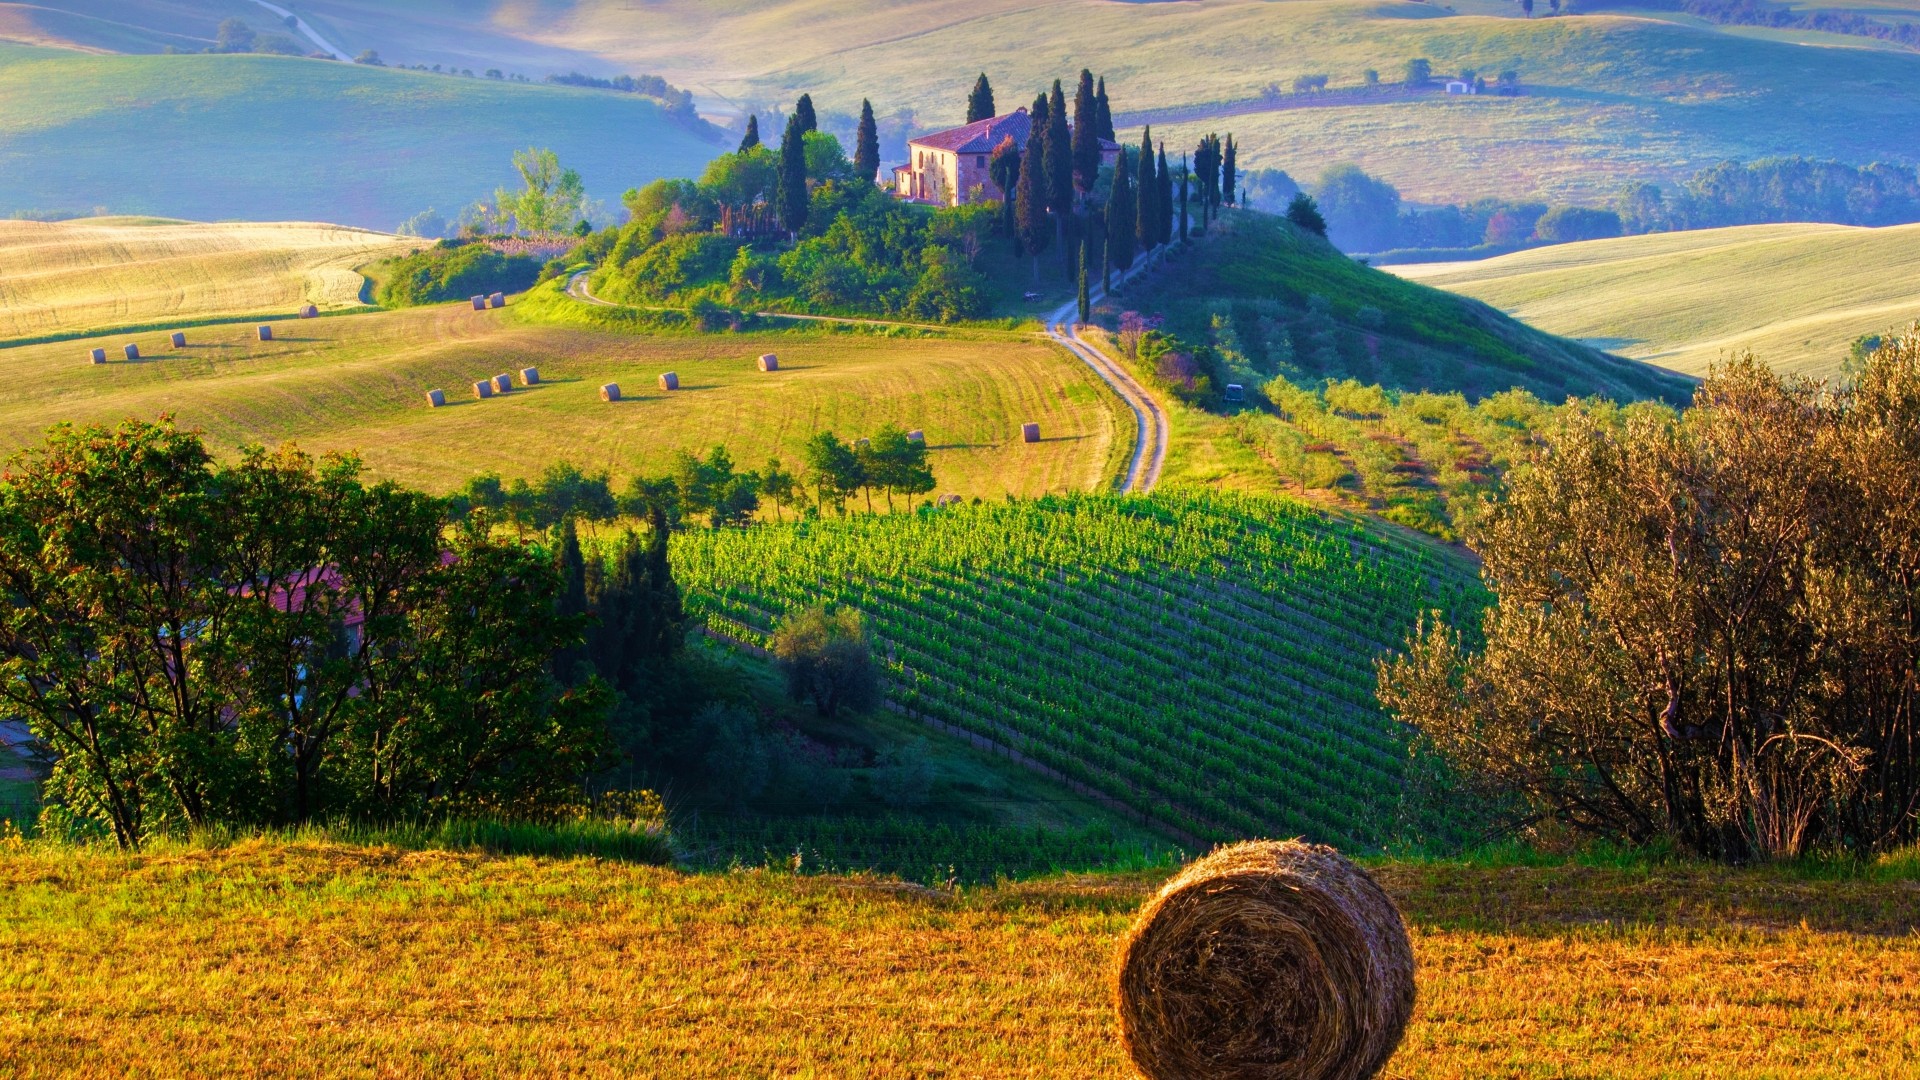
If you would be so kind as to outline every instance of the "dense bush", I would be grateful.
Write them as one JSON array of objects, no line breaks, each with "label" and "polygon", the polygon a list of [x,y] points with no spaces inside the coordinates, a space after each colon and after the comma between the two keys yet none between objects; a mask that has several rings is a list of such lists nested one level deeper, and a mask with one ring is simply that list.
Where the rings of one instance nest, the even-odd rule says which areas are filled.
[{"label": "dense bush", "polygon": [[431,247],[384,263],[389,276],[376,297],[383,306],[398,307],[449,301],[492,292],[520,292],[532,286],[541,277],[542,261],[532,256],[499,254],[483,241],[450,239],[440,241]]}]

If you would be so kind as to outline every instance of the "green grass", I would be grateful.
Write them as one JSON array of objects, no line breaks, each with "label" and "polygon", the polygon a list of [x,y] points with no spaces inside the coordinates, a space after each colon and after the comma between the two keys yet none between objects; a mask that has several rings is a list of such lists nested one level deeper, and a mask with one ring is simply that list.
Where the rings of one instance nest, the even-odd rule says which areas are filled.
[{"label": "green grass", "polygon": [[1170,828],[1201,837],[1304,834],[1328,842],[1378,846],[1406,832],[1457,839],[1469,822],[1400,821],[1404,755],[1399,736],[1374,703],[1372,657],[1398,645],[1422,610],[1472,611],[1481,595],[1464,560],[1346,517],[1287,500],[1183,490],[1146,497],[1078,496],[746,530],[689,533],[675,538],[675,570],[690,605],[712,632],[759,643],[782,613],[824,598],[861,607],[889,664],[889,700],[902,709],[1001,744]]},{"label": "green grass", "polygon": [[[247,442],[297,441],[309,450],[360,451],[375,474],[434,491],[448,491],[481,470],[531,478],[561,458],[623,478],[666,468],[674,451],[726,444],[743,467],[757,467],[775,453],[794,464],[805,439],[826,428],[852,438],[890,422],[927,431],[940,491],[987,497],[1097,488],[1109,482],[1131,439],[1131,418],[1085,366],[1038,337],[1005,334],[895,337],[805,329],[710,335],[683,333],[641,335],[588,325],[549,325],[535,320],[541,305],[517,301],[505,311],[473,312],[464,303],[279,324],[274,342],[255,341],[252,322],[190,330],[188,349],[174,352],[157,332],[0,349],[0,446],[34,445],[55,421],[107,422],[172,412],[223,451]],[[540,368],[544,385],[483,402],[472,399],[471,382],[528,366]],[[1048,441],[1030,447],[1018,439],[1021,422],[1041,422]],[[766,351],[780,355],[783,369],[772,376],[755,371],[754,358]],[[684,389],[668,395],[653,388],[659,373],[677,370]],[[138,341],[149,359],[133,364],[118,360],[125,341]],[[598,387],[620,382],[626,399],[612,406],[598,400]],[[588,318],[586,306],[555,295],[550,306]],[[100,367],[86,363],[87,349],[98,345],[116,361]],[[429,410],[424,393],[445,388],[451,406]]]},{"label": "green grass", "polygon": [[1771,225],[1630,237],[1537,249],[1481,262],[1392,268],[1399,275],[1486,301],[1530,324],[1689,374],[1703,374],[1715,360],[1747,350],[1775,368],[1821,376],[1836,374],[1856,336],[1903,328],[1920,318],[1920,226],[1865,229],[1826,225]]},{"label": "green grass", "polygon": [[314,60],[257,56],[89,56],[66,51],[0,45],[0,210],[107,208],[118,214],[158,214],[189,219],[324,220],[385,230],[430,205],[448,215],[514,181],[511,154],[532,144],[551,148],[583,174],[589,193],[615,207],[621,192],[661,176],[694,174],[721,148],[670,122],[655,104],[632,95],[422,74]]},{"label": "green grass", "polygon": [[[270,838],[225,846],[176,846],[137,856],[43,846],[0,851],[0,1074],[19,1077],[233,1075],[265,1070],[296,1076],[591,1076],[1132,1077],[1114,1028],[1107,967],[1132,917],[1166,872],[1077,876],[948,891],[878,877],[815,877],[763,872],[695,874],[619,861],[517,857]],[[1418,968],[1416,1014],[1387,1076],[1426,1080],[1520,1077],[1809,1080],[1843,1077],[1908,1080],[1920,1074],[1920,953],[1911,880],[1808,880],[1778,868],[1526,866],[1380,861],[1369,866],[1408,918]]]}]

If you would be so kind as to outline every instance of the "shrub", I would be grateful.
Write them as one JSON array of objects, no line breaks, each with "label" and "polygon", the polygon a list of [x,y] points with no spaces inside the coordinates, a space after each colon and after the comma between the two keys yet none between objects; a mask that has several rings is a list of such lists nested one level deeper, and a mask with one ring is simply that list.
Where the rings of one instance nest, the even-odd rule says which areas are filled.
[{"label": "shrub", "polygon": [[485,293],[523,291],[538,282],[543,264],[536,257],[502,255],[481,241],[451,239],[439,241],[432,247],[385,263],[391,275],[376,297],[383,306],[398,307],[448,301]]},{"label": "shrub", "polygon": [[853,608],[815,605],[785,618],[775,630],[772,645],[775,658],[786,676],[790,693],[797,700],[810,700],[822,716],[833,717],[843,708],[861,712],[878,704],[880,692],[879,677],[872,659],[863,616]]}]

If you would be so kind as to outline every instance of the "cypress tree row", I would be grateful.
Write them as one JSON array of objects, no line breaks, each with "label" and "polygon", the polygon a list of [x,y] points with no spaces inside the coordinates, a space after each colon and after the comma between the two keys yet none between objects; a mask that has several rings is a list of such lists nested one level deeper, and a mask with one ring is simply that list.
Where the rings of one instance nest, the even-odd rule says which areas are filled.
[{"label": "cypress tree row", "polygon": [[982,71],[968,97],[966,122],[970,124],[980,120],[992,118],[996,115],[993,92],[986,74]]},{"label": "cypress tree row", "polygon": [[1155,200],[1155,208],[1158,214],[1157,229],[1157,243],[1169,243],[1173,238],[1174,210],[1171,172],[1168,166],[1163,140],[1158,148],[1157,165],[1157,192]]},{"label": "cypress tree row", "polygon": [[1223,198],[1225,205],[1236,205],[1236,148],[1230,132],[1226,139],[1222,162],[1222,178]]},{"label": "cypress tree row", "polygon": [[1095,94],[1096,114],[1096,131],[1101,138],[1112,141],[1116,139],[1110,108],[1102,75],[1098,82]]},{"label": "cypress tree row", "polygon": [[758,128],[757,115],[750,115],[743,137],[738,148],[738,152],[744,152],[760,145],[761,140]]},{"label": "cypress tree row", "polygon": [[802,94],[796,104],[795,116],[799,119],[802,132],[816,131],[818,127],[813,103],[809,94]]},{"label": "cypress tree row", "polygon": [[1155,203],[1159,188],[1155,171],[1150,128],[1144,131],[1135,180],[1135,209],[1134,220],[1137,250],[1142,254],[1150,253],[1159,243],[1158,230],[1159,212]]},{"label": "cypress tree row", "polygon": [[1096,181],[1100,163],[1099,125],[1093,78],[1091,71],[1084,68],[1080,74],[1074,105],[1072,134],[1073,178],[1079,192],[1090,193]]},{"label": "cypress tree row", "polygon": [[775,209],[781,223],[789,232],[797,234],[806,222],[808,209],[808,194],[804,150],[804,133],[800,117],[797,113],[789,117],[779,150],[775,190]]},{"label": "cypress tree row", "polygon": [[1221,144],[1218,136],[1211,134],[1202,138],[1194,153],[1193,161],[1194,177],[1200,208],[1200,232],[1204,232],[1212,218],[1214,208],[1219,205],[1220,195]]},{"label": "cypress tree row", "polygon": [[1114,173],[1107,206],[1106,218],[1108,259],[1116,271],[1123,272],[1130,268],[1135,256],[1135,213],[1137,209],[1130,152],[1123,147]]},{"label": "cypress tree row", "polygon": [[856,149],[853,164],[856,175],[870,183],[875,183],[880,165],[877,127],[870,102],[864,98],[856,136]]}]

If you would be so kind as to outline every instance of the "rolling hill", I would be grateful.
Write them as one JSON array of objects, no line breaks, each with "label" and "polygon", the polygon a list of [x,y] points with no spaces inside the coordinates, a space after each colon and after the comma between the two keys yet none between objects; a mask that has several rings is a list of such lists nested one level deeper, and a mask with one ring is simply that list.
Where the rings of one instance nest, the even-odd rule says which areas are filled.
[{"label": "rolling hill", "polygon": [[1674,370],[1699,375],[1721,356],[1749,349],[1773,367],[1823,376],[1837,372],[1854,338],[1904,327],[1920,318],[1920,225],[1870,229],[1824,225],[1771,225],[1630,237],[1535,249],[1480,262],[1392,267],[1395,274],[1483,300],[1530,324]]},{"label": "rolling hill", "polygon": [[660,176],[696,173],[720,148],[669,119],[656,103],[635,95],[419,73],[308,59],[249,55],[113,56],[0,45],[0,214],[24,210],[150,214],[199,220],[323,220],[384,230],[431,206],[452,218],[467,204],[515,181],[510,162],[513,151],[532,145],[550,147],[583,175],[590,194],[615,206],[621,192]]},{"label": "rolling hill", "polygon": [[310,223],[208,224],[137,218],[101,218],[52,223],[0,220],[0,341],[161,322],[273,313],[284,316],[307,302],[327,311],[360,305],[364,279],[354,268],[407,250],[418,243],[382,233]]}]

